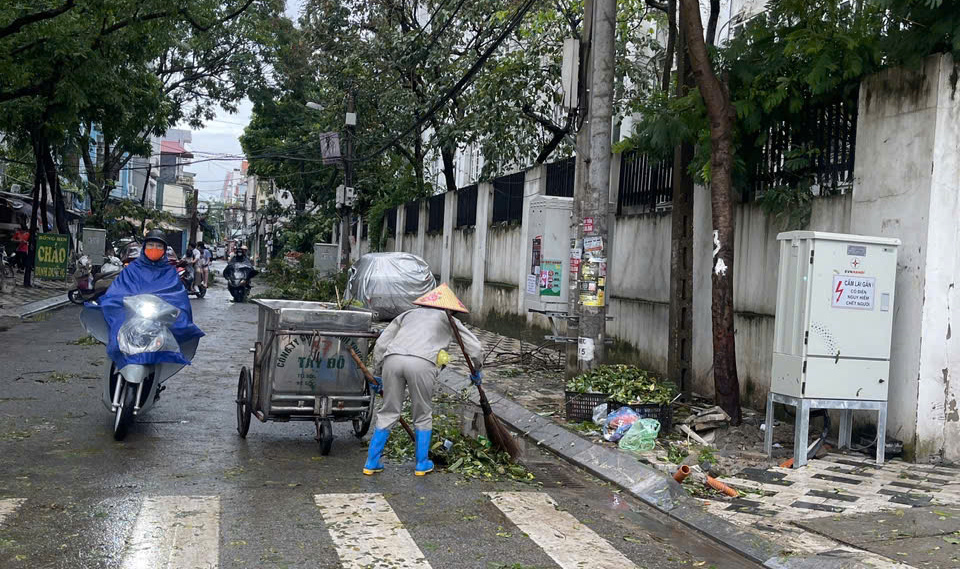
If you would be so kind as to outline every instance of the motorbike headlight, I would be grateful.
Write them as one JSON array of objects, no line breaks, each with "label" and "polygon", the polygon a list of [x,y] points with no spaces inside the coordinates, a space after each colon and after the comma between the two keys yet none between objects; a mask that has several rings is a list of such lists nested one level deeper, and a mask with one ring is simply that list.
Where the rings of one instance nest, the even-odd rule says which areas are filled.
[{"label": "motorbike headlight", "polygon": [[176,340],[168,328],[163,324],[157,321],[138,317],[130,319],[122,325],[118,332],[118,346],[123,353],[131,355],[161,351],[166,346],[177,346]]},{"label": "motorbike headlight", "polygon": [[141,318],[166,324],[173,324],[176,320],[180,313],[179,309],[155,295],[147,294],[143,294],[126,297],[123,301],[125,307],[134,314]]}]

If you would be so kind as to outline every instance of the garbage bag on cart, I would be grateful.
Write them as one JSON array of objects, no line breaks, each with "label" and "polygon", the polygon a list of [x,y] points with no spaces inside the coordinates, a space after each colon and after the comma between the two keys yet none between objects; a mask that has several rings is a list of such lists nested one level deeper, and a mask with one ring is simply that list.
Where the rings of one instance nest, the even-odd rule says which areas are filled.
[{"label": "garbage bag on cart", "polygon": [[436,287],[436,281],[427,263],[419,257],[410,253],[396,252],[394,253],[371,253],[364,255],[351,267],[347,287],[347,301],[359,301],[364,307],[373,311],[379,320],[391,320],[403,312],[415,308],[412,302]]}]

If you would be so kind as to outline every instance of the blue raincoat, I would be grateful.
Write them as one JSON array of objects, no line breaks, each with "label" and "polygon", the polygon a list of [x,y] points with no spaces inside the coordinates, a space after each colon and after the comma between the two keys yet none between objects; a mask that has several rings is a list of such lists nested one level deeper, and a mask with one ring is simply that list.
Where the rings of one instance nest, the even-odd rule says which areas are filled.
[{"label": "blue raincoat", "polygon": [[101,311],[109,330],[109,342],[107,346],[107,354],[120,370],[128,364],[148,365],[162,363],[177,363],[185,365],[190,364],[179,351],[162,351],[136,354],[131,356],[123,353],[119,348],[117,338],[118,332],[128,316],[122,300],[126,297],[139,294],[153,294],[177,308],[181,311],[170,330],[181,346],[187,341],[205,335],[192,321],[192,310],[188,294],[181,283],[175,268],[170,264],[165,256],[158,261],[154,262],[141,255],[120,272],[104,295],[96,303],[85,303],[88,309]]}]

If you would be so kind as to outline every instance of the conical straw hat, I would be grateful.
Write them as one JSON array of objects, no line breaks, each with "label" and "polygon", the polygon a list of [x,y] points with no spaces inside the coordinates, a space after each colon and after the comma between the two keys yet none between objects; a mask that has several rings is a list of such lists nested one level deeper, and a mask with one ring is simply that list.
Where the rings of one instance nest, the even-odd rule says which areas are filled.
[{"label": "conical straw hat", "polygon": [[469,311],[448,286],[445,282],[436,288],[414,301],[413,304],[421,306],[441,309],[459,312],[468,313]]}]

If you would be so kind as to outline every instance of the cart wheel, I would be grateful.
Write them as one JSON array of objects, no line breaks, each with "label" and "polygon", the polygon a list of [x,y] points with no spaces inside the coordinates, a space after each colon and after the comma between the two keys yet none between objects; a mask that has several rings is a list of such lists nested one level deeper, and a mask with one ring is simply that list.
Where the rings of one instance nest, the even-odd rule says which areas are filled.
[{"label": "cart wheel", "polygon": [[332,423],[328,420],[320,421],[319,432],[319,439],[321,455],[325,456],[330,454],[333,440]]},{"label": "cart wheel", "polygon": [[239,376],[237,396],[236,402],[237,406],[237,430],[240,437],[245,439],[248,432],[251,420],[252,408],[252,382],[247,367],[243,366]]},{"label": "cart wheel", "polygon": [[375,394],[371,393],[371,402],[364,416],[353,420],[353,426],[354,432],[357,438],[363,438],[368,432],[372,423],[375,413],[375,404],[376,398]]}]

